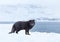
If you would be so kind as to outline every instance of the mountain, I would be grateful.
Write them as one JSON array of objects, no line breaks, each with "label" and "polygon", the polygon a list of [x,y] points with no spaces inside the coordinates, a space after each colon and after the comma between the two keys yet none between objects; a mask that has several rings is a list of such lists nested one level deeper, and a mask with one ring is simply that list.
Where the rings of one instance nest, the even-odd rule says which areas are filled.
[{"label": "mountain", "polygon": [[42,20],[45,21],[60,21],[60,19],[58,18],[52,18],[40,17],[42,18],[37,18],[37,20],[41,20],[40,21]]}]

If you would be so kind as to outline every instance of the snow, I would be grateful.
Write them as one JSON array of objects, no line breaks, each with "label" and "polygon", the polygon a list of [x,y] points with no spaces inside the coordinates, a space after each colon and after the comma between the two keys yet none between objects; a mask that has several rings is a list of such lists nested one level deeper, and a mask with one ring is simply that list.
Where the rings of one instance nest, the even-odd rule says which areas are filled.
[{"label": "snow", "polygon": [[[0,42],[60,42],[60,0],[0,0]],[[11,30],[12,26],[14,22],[24,20],[22,21],[30,20],[31,19],[35,19],[36,22],[38,22],[33,28],[30,32],[31,35],[25,35],[24,30],[20,31],[19,34],[14,33],[12,34],[8,34]]]},{"label": "snow", "polygon": [[51,31],[51,33],[41,32],[34,32],[30,31],[30,34],[32,35],[25,35],[24,30],[22,30],[18,33],[20,34],[12,33],[14,34],[8,34],[11,30],[13,24],[0,24],[0,42],[60,42],[60,34],[56,33],[52,33]]}]

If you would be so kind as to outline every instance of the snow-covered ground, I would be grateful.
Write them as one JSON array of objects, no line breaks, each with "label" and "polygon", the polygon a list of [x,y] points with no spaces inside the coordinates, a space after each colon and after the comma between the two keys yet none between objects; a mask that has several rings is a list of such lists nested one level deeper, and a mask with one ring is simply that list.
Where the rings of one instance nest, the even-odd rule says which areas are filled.
[{"label": "snow-covered ground", "polygon": [[0,42],[60,42],[60,34],[56,33],[52,33],[51,31],[51,33],[41,32],[31,32],[30,30],[30,34],[32,35],[25,35],[24,30],[20,31],[19,34],[14,33],[12,34],[8,34],[11,30],[13,24],[0,24]]},{"label": "snow-covered ground", "polygon": [[[0,0],[0,42],[60,42],[60,0]],[[35,21],[39,23],[35,24],[34,28],[30,31],[31,35],[25,35],[24,30],[20,31],[19,34],[14,34],[16,33],[10,34],[8,34],[11,30],[13,24],[11,24],[17,21],[24,20],[22,21],[29,20],[31,19],[35,19]]]}]

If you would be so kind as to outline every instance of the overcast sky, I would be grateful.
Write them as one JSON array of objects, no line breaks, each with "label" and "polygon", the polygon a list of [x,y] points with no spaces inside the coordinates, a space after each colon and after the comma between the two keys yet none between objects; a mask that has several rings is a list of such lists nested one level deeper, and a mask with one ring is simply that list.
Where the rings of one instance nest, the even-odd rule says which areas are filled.
[{"label": "overcast sky", "polygon": [[26,4],[29,3],[38,4],[42,3],[40,4],[59,4],[60,2],[60,0],[0,0],[0,4]]},{"label": "overcast sky", "polygon": [[[29,18],[33,16],[35,18],[35,17],[39,17],[42,16],[42,15],[46,17],[47,16],[47,17],[60,18],[60,0],[0,0],[0,5],[19,5],[19,4],[22,4],[23,5],[23,4],[33,4],[33,5],[38,5],[42,7],[43,7],[42,10],[41,10],[37,8],[37,11],[36,12],[30,15],[29,15]],[[12,10],[12,11],[10,11],[10,9],[6,7],[8,9],[7,11],[12,12],[14,13],[13,15],[15,14],[15,15],[17,15],[17,17],[15,17],[11,15],[12,17],[10,17],[12,19],[12,17],[14,17],[15,18],[19,17],[20,18],[19,14],[22,15],[21,17],[23,16],[23,14],[25,14],[24,16],[25,16],[24,18],[28,16],[28,14],[26,14],[26,10],[24,9],[23,10],[21,9],[21,10],[19,10],[19,7],[18,10],[14,11]],[[6,13],[3,13],[3,11],[5,12],[6,9],[5,8],[0,8],[0,10],[5,9],[5,10],[2,11],[2,12],[0,12],[0,19],[2,17],[3,19],[2,20],[4,19],[6,20],[5,18],[8,18],[9,21],[9,18],[8,18],[9,16],[8,17]],[[38,13],[38,11],[42,11],[43,14],[40,13]],[[5,18],[3,18],[4,16]],[[19,12],[22,11],[22,12]],[[16,12],[16,11],[18,11]],[[4,14],[2,15],[2,14]],[[3,15],[5,15],[3,16]],[[17,7],[18,7],[18,6]],[[42,10],[43,10],[43,11]],[[24,13],[25,12],[25,13]],[[16,14],[15,13],[16,13]]]}]

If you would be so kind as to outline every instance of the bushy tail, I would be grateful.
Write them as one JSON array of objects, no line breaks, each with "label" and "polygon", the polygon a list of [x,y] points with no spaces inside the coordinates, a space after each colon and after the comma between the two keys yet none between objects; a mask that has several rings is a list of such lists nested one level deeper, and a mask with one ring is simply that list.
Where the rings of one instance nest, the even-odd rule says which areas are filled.
[{"label": "bushy tail", "polygon": [[14,24],[10,33],[9,31],[9,35],[10,34],[15,32],[15,27]]}]

